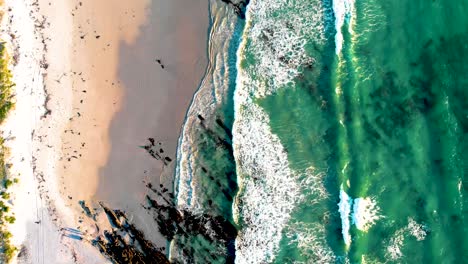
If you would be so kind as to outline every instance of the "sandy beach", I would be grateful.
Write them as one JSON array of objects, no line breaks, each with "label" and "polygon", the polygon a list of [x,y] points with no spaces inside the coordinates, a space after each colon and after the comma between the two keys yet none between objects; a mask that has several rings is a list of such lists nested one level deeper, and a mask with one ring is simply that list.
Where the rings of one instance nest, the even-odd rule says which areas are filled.
[{"label": "sandy beach", "polygon": [[[68,86],[71,94],[70,113],[65,129],[61,132],[63,156],[60,160],[59,174],[64,185],[63,193],[73,201],[90,199],[96,191],[98,180],[98,169],[105,165],[110,146],[108,138],[109,128],[112,117],[121,105],[123,87],[120,83],[118,75],[119,55],[120,46],[124,43],[132,43],[139,33],[139,27],[145,22],[148,0],[131,1],[131,3],[122,0],[117,3],[113,1],[73,1],[71,13],[73,26],[71,38],[72,42],[69,69],[64,65],[57,64],[57,75],[50,85],[59,87]],[[52,14],[57,11],[57,7],[53,5],[45,5],[43,11]],[[65,84],[61,84],[64,77],[68,77]]]},{"label": "sandy beach", "polygon": [[[19,183],[11,188],[12,213],[16,216],[16,222],[8,227],[12,235],[12,242],[19,250],[18,257],[13,261],[20,263],[50,263],[55,260],[59,263],[103,263],[104,259],[88,244],[65,238],[60,230],[61,226],[72,226],[78,213],[67,207],[60,193],[61,184],[57,172],[58,162],[62,155],[62,147],[61,132],[67,123],[71,110],[71,90],[49,84],[55,81],[59,71],[70,65],[71,30],[72,26],[71,18],[66,16],[66,12],[59,12],[50,18],[39,12],[39,2],[19,1],[5,1],[4,6],[5,14],[2,24],[2,39],[6,42],[9,53],[12,58],[13,81],[16,85],[14,90],[16,106],[2,127],[3,136],[8,139],[6,145],[11,150],[7,161],[10,165],[9,174],[19,179]],[[60,2],[59,10],[66,10],[70,8],[67,2]],[[65,85],[70,81],[66,77],[58,81]],[[54,26],[62,34],[57,34],[50,29]],[[47,37],[54,35],[54,39]]]},{"label": "sandy beach", "polygon": [[178,136],[188,105],[202,77],[206,63],[206,39],[208,25],[207,2],[181,0],[168,2],[143,0],[117,2],[108,0],[58,1],[6,0],[4,6],[6,13],[2,23],[2,37],[11,53],[16,106],[2,127],[3,135],[11,152],[7,162],[11,165],[10,173],[17,176],[21,182],[11,188],[13,195],[11,201],[17,221],[9,227],[13,235],[12,242],[20,249],[17,263],[106,263],[105,259],[89,244],[63,235],[62,228],[75,228],[83,232],[85,240],[97,232],[92,223],[84,217],[78,201],[84,200],[93,205],[100,200],[115,208],[126,210],[136,225],[148,234],[151,240],[162,243],[152,219],[140,208],[146,191],[143,181],[159,184],[171,185],[173,170],[172,163],[155,160],[139,146],[147,144],[150,137],[160,142],[166,156],[174,159]]},{"label": "sandy beach", "polygon": [[[120,84],[124,87],[121,107],[112,120],[109,133],[111,146],[107,163],[101,168],[98,189],[94,199],[107,201],[112,207],[125,209],[127,213],[133,216],[133,220],[155,241],[159,240],[158,233],[154,222],[141,205],[144,201],[147,190],[144,186],[143,181],[157,185],[161,183],[171,190],[176,147],[183,121],[191,99],[201,81],[207,63],[206,52],[208,25],[208,1],[175,0],[167,2],[153,1],[148,8],[153,11],[147,16],[147,23],[141,27],[139,37],[132,43],[124,43],[120,50],[118,75],[120,79]],[[165,166],[162,161],[156,160],[140,147],[149,143],[148,138],[154,138],[164,151],[163,155],[173,160]],[[155,61],[160,60],[164,68]]]}]

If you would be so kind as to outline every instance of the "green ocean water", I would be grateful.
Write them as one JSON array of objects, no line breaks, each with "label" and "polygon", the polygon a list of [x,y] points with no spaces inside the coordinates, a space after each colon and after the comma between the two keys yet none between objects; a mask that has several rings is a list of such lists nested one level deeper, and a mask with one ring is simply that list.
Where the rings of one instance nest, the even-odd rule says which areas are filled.
[{"label": "green ocean water", "polygon": [[[304,187],[302,195],[306,198],[296,202],[290,218],[282,230],[279,248],[270,259],[274,263],[323,263],[327,262],[372,263],[468,263],[467,193],[468,123],[468,89],[467,85],[468,33],[468,1],[358,1],[337,3],[347,11],[339,33],[343,36],[342,49],[336,54],[336,30],[324,24],[325,41],[318,41],[315,34],[306,40],[303,52],[314,59],[313,65],[301,64],[290,82],[280,85],[267,81],[258,71],[261,45],[258,40],[247,37],[240,66],[248,77],[265,87],[259,88],[274,91],[263,95],[251,95],[252,101],[267,114],[271,131],[286,149],[289,167],[303,179],[307,169],[313,168],[313,175],[319,176],[327,194],[326,198],[320,198],[321,193]],[[270,15],[278,17],[278,23],[282,23],[280,13],[306,12],[297,8],[297,1],[289,1]],[[339,213],[340,192],[345,192],[350,198],[340,202],[351,208],[344,218],[349,220],[349,231],[344,230],[343,215]],[[375,218],[359,230],[354,218],[364,214]],[[336,22],[336,3],[324,1],[321,8],[327,11],[333,9]],[[250,30],[255,30],[257,19],[265,19],[252,14]],[[367,199],[368,203],[359,211],[356,198]],[[350,235],[350,243],[346,245],[343,232]],[[260,29],[268,33],[273,27]],[[297,32],[292,24],[291,35]],[[240,198],[244,200],[246,196],[241,192]],[[246,179],[253,176],[240,174]]]},{"label": "green ocean water", "polygon": [[[182,208],[224,217],[240,230],[234,246],[220,245],[201,237],[179,238],[179,247],[188,252],[183,263],[232,263],[468,263],[468,182],[465,178],[468,168],[468,50],[468,1],[415,0],[389,1],[380,0],[356,1],[334,0],[253,0],[249,2],[245,24],[240,20],[230,44],[224,46],[224,62],[213,65],[211,80],[212,93],[222,94],[221,101],[213,99],[214,111],[202,110],[211,104],[194,99],[193,126],[187,126],[187,137],[192,149],[188,158],[180,158],[178,203]],[[196,120],[196,114],[202,114],[205,121]],[[224,25],[213,23],[212,30]]]}]

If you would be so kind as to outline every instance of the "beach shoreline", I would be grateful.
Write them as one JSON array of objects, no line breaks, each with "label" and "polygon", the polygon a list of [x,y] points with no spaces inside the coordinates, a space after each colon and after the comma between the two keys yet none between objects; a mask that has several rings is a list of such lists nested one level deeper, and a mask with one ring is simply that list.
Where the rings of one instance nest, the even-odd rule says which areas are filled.
[{"label": "beach shoreline", "polygon": [[[7,227],[12,231],[12,242],[18,249],[19,257],[14,259],[13,263],[40,263],[54,259],[61,263],[103,263],[108,261],[89,244],[79,240],[90,240],[100,232],[94,220],[86,218],[78,201],[85,201],[92,207],[103,201],[112,207],[126,210],[134,222],[156,243],[165,246],[165,239],[159,235],[154,221],[141,206],[147,191],[143,181],[170,186],[172,182],[173,166],[178,137],[189,103],[205,70],[206,60],[206,29],[208,25],[207,6],[204,1],[188,4],[183,0],[168,5],[146,0],[112,5],[109,1],[100,2],[67,0],[58,2],[19,0],[5,0],[2,37],[12,58],[11,65],[16,106],[2,126],[3,135],[10,150],[7,162],[10,166],[9,173],[19,179],[19,183],[11,187],[13,211],[17,221]],[[139,147],[153,137],[164,145],[167,159],[160,161],[155,160]],[[81,239],[72,239],[62,231],[72,227],[80,232]],[[144,169],[146,173],[131,175],[126,167]],[[183,10],[183,19],[168,15]],[[107,222],[105,217],[97,217],[97,223]],[[118,190],[123,187],[128,196]],[[148,121],[154,114],[158,117]]]},{"label": "beach shoreline", "polygon": [[[146,22],[140,29],[140,33],[132,43],[124,42],[119,52],[119,65],[118,74],[123,94],[121,107],[112,118],[109,135],[110,150],[107,162],[100,170],[98,188],[94,199],[106,201],[113,208],[121,208],[131,217],[133,222],[146,234],[148,238],[159,246],[166,246],[166,239],[159,234],[157,225],[152,215],[148,215],[142,204],[147,203],[146,196],[150,190],[144,186],[148,183],[163,188],[172,189],[177,144],[182,125],[191,100],[206,70],[207,32],[209,20],[208,9],[208,2],[204,0],[197,1],[177,0],[172,2],[154,1],[149,5]],[[140,147],[150,145],[152,139],[155,143],[158,156],[154,157]]]}]

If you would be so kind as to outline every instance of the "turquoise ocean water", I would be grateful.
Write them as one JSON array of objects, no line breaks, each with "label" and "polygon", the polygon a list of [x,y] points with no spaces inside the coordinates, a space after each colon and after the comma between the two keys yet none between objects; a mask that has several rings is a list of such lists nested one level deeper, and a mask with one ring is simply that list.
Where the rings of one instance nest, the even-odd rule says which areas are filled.
[{"label": "turquoise ocean water", "polygon": [[206,214],[225,219],[238,229],[235,241],[223,241],[194,235],[176,237],[171,244],[171,259],[184,263],[468,263],[468,180],[468,74],[468,1],[414,0],[389,1],[379,0],[251,0],[247,8],[245,20],[236,15],[229,6],[214,0],[209,2],[211,17],[209,58],[210,65],[188,112],[179,145],[175,188],[178,206],[197,214]]}]

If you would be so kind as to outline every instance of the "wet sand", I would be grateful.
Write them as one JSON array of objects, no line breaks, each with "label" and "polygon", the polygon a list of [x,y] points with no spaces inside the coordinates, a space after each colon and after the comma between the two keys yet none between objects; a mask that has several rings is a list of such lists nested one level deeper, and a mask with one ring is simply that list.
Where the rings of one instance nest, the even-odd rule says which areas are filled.
[{"label": "wet sand", "polygon": [[[95,199],[108,202],[111,207],[123,209],[133,217],[133,221],[154,241],[160,240],[154,222],[141,206],[147,190],[143,181],[150,182],[157,186],[160,182],[171,189],[176,147],[183,121],[190,102],[203,76],[207,62],[206,53],[208,26],[208,2],[204,0],[176,0],[168,2],[152,1],[146,24],[142,27],[138,38],[132,43],[124,43],[119,52],[119,63],[118,76],[123,88],[122,106],[113,118],[110,128],[110,151],[107,162],[100,172],[100,177]],[[165,155],[173,161],[164,167],[163,162],[152,158],[141,146],[149,143],[148,138],[154,138],[156,142],[160,142]]]}]

